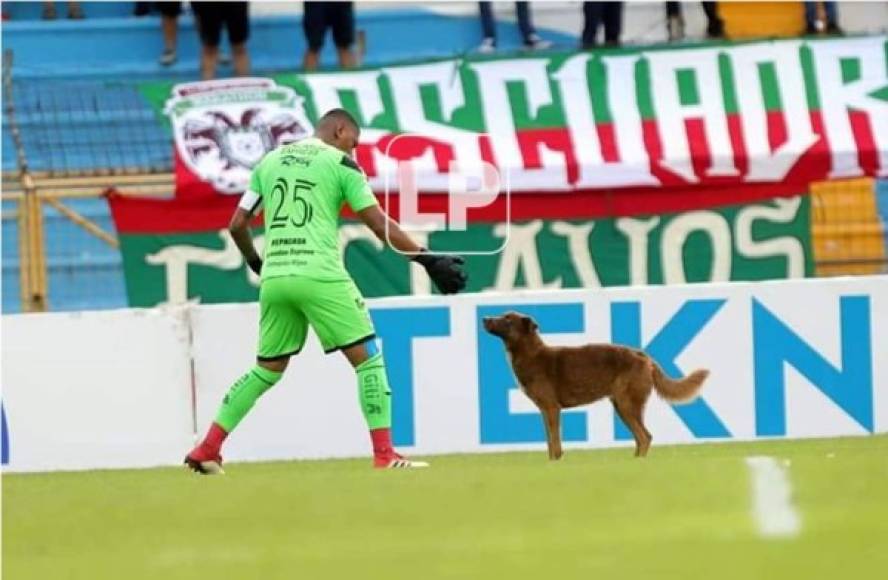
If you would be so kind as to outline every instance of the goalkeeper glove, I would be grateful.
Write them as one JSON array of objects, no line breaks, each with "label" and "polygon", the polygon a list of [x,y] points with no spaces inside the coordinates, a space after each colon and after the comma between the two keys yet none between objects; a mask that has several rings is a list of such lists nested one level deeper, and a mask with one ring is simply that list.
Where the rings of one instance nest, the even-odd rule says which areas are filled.
[{"label": "goalkeeper glove", "polygon": [[257,257],[248,261],[248,267],[257,275],[261,275],[261,271],[263,263],[262,258]]},{"label": "goalkeeper glove", "polygon": [[468,278],[462,267],[464,260],[461,256],[439,255],[430,254],[424,249],[412,259],[423,266],[435,285],[442,294],[454,294],[464,289]]}]

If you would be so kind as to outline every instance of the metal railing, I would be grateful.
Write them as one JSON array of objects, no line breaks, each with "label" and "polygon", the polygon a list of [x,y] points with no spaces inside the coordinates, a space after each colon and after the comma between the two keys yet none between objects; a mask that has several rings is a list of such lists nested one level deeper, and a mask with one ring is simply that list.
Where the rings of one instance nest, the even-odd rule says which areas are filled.
[{"label": "metal railing", "polygon": [[[40,88],[28,87],[29,95],[19,95],[20,86],[13,82],[13,52],[7,49],[3,54],[3,69],[2,78],[5,125],[15,156],[16,170],[2,173],[3,226],[17,226],[17,239],[21,309],[28,313],[48,310],[47,237],[45,229],[46,209],[50,208],[85,232],[112,248],[118,248],[119,244],[115,234],[67,203],[76,200],[101,199],[112,188],[122,195],[163,196],[172,193],[174,179],[168,163],[118,167],[76,167],[69,163],[75,154],[83,154],[78,149],[83,143],[70,144],[52,137],[65,135],[65,123],[75,116],[69,111],[55,110],[34,93]],[[35,170],[29,162],[28,149],[43,153],[42,167]],[[108,135],[103,135],[106,146],[121,148],[131,146],[133,142],[108,143]],[[22,116],[28,119],[28,125],[35,135],[30,140],[21,120]],[[98,108],[98,104],[83,98],[75,104]],[[56,88],[57,93],[76,98],[71,92]],[[141,119],[145,115],[142,111],[135,114]],[[26,110],[20,111],[22,101]],[[60,162],[55,162],[58,151]]]}]

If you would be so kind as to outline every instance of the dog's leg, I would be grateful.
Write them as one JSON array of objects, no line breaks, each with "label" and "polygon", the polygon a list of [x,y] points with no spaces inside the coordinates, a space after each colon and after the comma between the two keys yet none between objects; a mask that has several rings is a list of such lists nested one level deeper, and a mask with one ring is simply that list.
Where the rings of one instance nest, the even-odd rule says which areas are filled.
[{"label": "dog's leg", "polygon": [[635,419],[645,435],[645,443],[641,452],[642,457],[646,455],[652,443],[653,436],[644,424],[644,414],[647,402],[653,389],[652,381],[648,377],[641,376],[638,383],[640,388],[635,391],[635,396],[632,400],[633,404],[632,408]]},{"label": "dog's leg", "polygon": [[633,434],[636,444],[636,448],[635,457],[643,457],[646,455],[652,441],[652,437],[643,424],[641,418],[641,410],[643,406],[637,405],[624,393],[620,396],[612,398],[612,402],[617,413]]},{"label": "dog's leg", "polygon": [[555,460],[560,459],[563,455],[561,443],[560,422],[560,408],[557,406],[548,406],[541,410],[542,412],[546,429],[549,460]]},{"label": "dog's leg", "polygon": [[553,455],[555,460],[560,459],[563,455],[561,439],[560,421],[561,417],[561,411],[560,407],[555,407],[551,414],[551,420],[550,418],[551,425],[550,429],[553,434],[552,438],[554,450]]}]

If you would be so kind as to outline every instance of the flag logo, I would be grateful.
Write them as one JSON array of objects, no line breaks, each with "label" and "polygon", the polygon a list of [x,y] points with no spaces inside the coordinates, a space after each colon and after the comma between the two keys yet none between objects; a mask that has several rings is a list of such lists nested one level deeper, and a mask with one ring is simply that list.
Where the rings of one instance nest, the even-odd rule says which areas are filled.
[{"label": "flag logo", "polygon": [[266,153],[280,145],[296,141],[310,135],[312,126],[304,107],[304,100],[291,88],[279,85],[273,79],[259,78],[244,78],[186,83],[175,86],[164,110],[173,127],[176,152],[189,170],[202,180],[210,183],[218,192],[226,194],[239,194],[247,188],[250,172]]}]

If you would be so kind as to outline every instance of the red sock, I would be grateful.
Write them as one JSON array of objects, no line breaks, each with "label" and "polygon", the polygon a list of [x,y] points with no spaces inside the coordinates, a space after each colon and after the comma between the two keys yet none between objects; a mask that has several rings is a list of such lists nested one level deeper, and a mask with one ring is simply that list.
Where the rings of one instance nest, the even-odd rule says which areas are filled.
[{"label": "red sock", "polygon": [[391,432],[390,428],[381,428],[379,429],[371,430],[370,434],[373,446],[373,451],[375,456],[379,456],[387,454],[394,450],[391,439]]},{"label": "red sock", "polygon": [[210,457],[215,457],[220,454],[221,446],[228,434],[221,426],[214,422],[211,425],[204,439],[199,447]]}]

